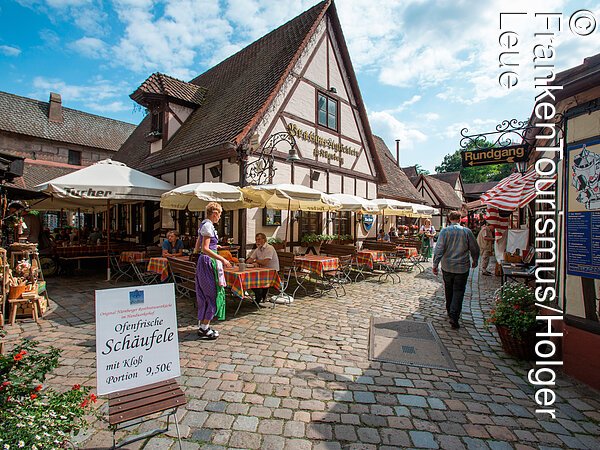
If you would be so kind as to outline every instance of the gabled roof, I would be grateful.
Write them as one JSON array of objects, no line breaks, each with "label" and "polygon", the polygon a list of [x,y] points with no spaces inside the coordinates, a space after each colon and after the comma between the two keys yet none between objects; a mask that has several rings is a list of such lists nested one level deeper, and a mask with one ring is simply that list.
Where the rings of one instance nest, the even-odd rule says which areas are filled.
[{"label": "gabled roof", "polygon": [[62,107],[63,123],[49,122],[49,103],[4,92],[0,92],[0,131],[9,132],[37,138],[80,145],[107,150],[117,151],[137,126],[131,124],[91,114],[68,108]]},{"label": "gabled roof", "polygon": [[456,183],[460,176],[460,172],[456,171],[457,172],[446,172],[433,174],[429,175],[429,176],[434,178],[445,182],[449,184],[454,188],[456,185]]},{"label": "gabled roof", "polygon": [[438,200],[438,203],[432,206],[453,209],[460,209],[463,202],[456,193],[453,186],[446,182],[429,175],[420,175],[420,179],[422,179],[423,183],[427,184],[432,196]]},{"label": "gabled roof", "polygon": [[409,178],[418,177],[418,174],[416,165],[412,166],[410,166],[401,168],[402,170]]},{"label": "gabled roof", "polygon": [[41,184],[53,179],[73,172],[82,168],[81,166],[78,166],[42,160],[34,160],[26,158],[24,161],[23,176],[15,179],[11,184],[12,185],[19,188],[32,189],[39,184]]},{"label": "gabled roof", "polygon": [[135,92],[130,95],[133,100],[142,105],[147,106],[152,103],[152,99],[159,99],[164,98],[168,100],[192,106],[200,106],[204,99],[206,93],[206,89],[194,84],[185,82],[158,72],[153,74],[138,87]]},{"label": "gabled roof", "polygon": [[426,203],[425,199],[421,195],[406,175],[404,171],[398,166],[385,142],[379,136],[373,135],[376,150],[383,167],[387,183],[380,183],[378,186],[378,197],[395,199],[403,201],[422,203]]},{"label": "gabled roof", "polygon": [[227,143],[236,145],[241,142],[256,116],[267,108],[271,99],[276,93],[329,6],[331,1],[322,1],[302,14],[264,36],[194,79],[189,83],[206,88],[206,96],[202,106],[196,109],[162,150],[149,155],[149,144],[140,145],[138,132],[127,141],[120,150],[117,159],[131,166],[146,170],[166,164],[170,161],[194,156],[206,149],[215,149]]},{"label": "gabled roof", "polygon": [[492,182],[476,183],[467,183],[463,184],[464,188],[464,195],[471,197],[477,196],[478,197],[483,193],[494,187],[499,181],[490,181]]}]

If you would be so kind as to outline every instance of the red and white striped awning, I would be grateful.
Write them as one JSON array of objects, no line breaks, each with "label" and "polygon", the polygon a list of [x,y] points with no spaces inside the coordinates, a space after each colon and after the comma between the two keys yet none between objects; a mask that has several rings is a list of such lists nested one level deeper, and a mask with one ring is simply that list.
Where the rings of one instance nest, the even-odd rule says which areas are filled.
[{"label": "red and white striped awning", "polygon": [[[513,211],[526,205],[536,197],[536,188],[535,184],[539,177],[533,166],[525,174],[517,173],[512,174],[500,182],[490,190],[481,195],[481,201],[485,204],[506,211]],[[539,189],[544,190],[553,185],[555,180],[549,180],[539,185]]]},{"label": "red and white striped awning", "polygon": [[509,217],[501,217],[497,208],[487,207],[486,212],[485,219],[487,223],[494,226],[497,230],[507,230],[509,223]]}]

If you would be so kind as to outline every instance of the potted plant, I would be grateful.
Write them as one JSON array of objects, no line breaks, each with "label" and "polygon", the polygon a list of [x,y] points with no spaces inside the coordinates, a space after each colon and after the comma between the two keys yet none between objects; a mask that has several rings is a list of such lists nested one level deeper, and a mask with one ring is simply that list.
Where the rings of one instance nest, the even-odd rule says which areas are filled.
[{"label": "potted plant", "polygon": [[38,342],[24,340],[6,355],[0,355],[0,437],[0,445],[5,449],[28,448],[26,449],[66,448],[72,435],[87,427],[85,416],[91,412],[91,406],[97,399],[95,395],[90,393],[90,388],[76,384],[69,390],[60,393],[43,385],[46,375],[59,365],[60,350],[51,347],[48,351],[42,352],[37,348]]},{"label": "potted plant", "polygon": [[352,244],[353,242],[352,235],[348,234],[340,234],[342,235],[338,235],[337,240],[339,244]]},{"label": "potted plant", "polygon": [[495,304],[486,322],[488,326],[492,324],[496,326],[503,348],[507,353],[521,359],[532,359],[535,355],[534,349],[536,341],[535,333],[537,328],[536,316],[537,310],[535,296],[532,289],[522,283],[507,283],[496,291]]},{"label": "potted plant", "polygon": [[281,238],[277,237],[269,237],[267,240],[268,244],[269,244],[274,247],[275,250],[284,250],[285,248],[285,244],[283,240]]},{"label": "potted plant", "polygon": [[322,241],[321,239],[321,235],[320,235],[313,233],[307,233],[302,236],[300,240],[303,245],[308,247],[309,246],[320,246]]}]

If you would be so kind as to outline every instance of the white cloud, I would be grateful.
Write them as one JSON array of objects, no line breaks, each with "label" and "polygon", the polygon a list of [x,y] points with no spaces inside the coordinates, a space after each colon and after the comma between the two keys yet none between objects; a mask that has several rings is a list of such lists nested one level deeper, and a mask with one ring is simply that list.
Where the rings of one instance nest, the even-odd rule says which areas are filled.
[{"label": "white cloud", "polygon": [[78,102],[86,107],[99,113],[106,113],[118,111],[124,111],[131,108],[118,99],[123,97],[123,92],[131,92],[131,87],[124,82],[117,82],[111,81],[101,78],[96,78],[86,85],[71,85],[59,79],[55,79],[42,77],[35,77],[33,81],[33,85],[34,91],[28,95],[40,99],[47,100],[49,91],[60,93],[64,104],[68,107],[70,103]]},{"label": "white cloud", "polygon": [[107,45],[105,42],[99,39],[91,37],[84,37],[80,39],[69,44],[69,47],[73,49],[84,56],[94,59],[105,59],[108,57],[109,53]]},{"label": "white cloud", "polygon": [[18,56],[21,54],[21,50],[17,47],[5,45],[0,45],[0,53],[6,56],[13,57]]},{"label": "white cloud", "polygon": [[368,113],[369,120],[373,133],[380,136],[390,146],[396,139],[400,139],[400,148],[404,150],[411,150],[421,143],[427,141],[427,136],[422,132],[416,128],[411,127],[395,118],[393,115],[385,111],[374,111]]},{"label": "white cloud", "polygon": [[421,117],[427,121],[435,121],[440,119],[440,115],[437,113],[425,113],[420,115],[420,117]]}]

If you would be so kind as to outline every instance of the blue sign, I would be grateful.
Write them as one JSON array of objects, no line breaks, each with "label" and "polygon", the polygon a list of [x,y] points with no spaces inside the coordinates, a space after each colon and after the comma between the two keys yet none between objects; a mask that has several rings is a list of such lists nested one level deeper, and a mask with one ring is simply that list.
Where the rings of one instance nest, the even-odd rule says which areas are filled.
[{"label": "blue sign", "polygon": [[567,170],[569,174],[567,192],[566,242],[567,274],[588,278],[600,278],[600,164],[599,139],[582,144],[572,145],[567,148]]},{"label": "blue sign", "polygon": [[362,217],[362,223],[364,230],[368,233],[372,227],[374,223],[374,216],[370,214],[363,214]]},{"label": "blue sign", "polygon": [[144,291],[142,290],[136,290],[134,291],[130,291],[129,294],[129,299],[130,305],[143,304],[144,302]]}]

